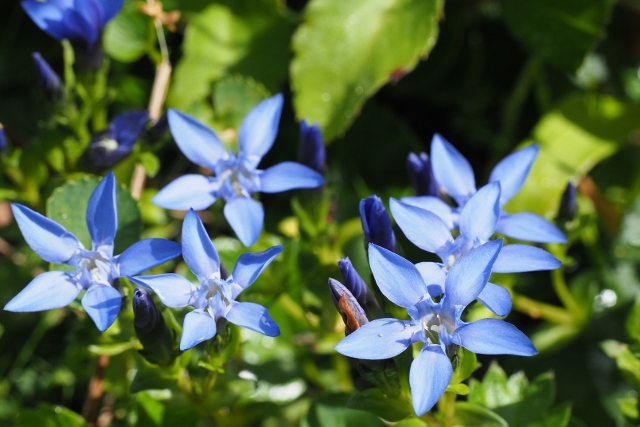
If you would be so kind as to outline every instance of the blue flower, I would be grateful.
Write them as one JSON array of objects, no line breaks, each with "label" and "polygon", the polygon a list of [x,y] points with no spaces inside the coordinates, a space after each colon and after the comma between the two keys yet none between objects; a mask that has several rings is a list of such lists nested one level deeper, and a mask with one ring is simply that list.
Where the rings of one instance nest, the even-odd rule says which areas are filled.
[{"label": "blue flower", "polygon": [[422,152],[420,154],[410,153],[407,159],[407,167],[411,183],[414,190],[418,196],[427,196],[441,197],[441,191],[435,178],[429,157],[426,153]]},{"label": "blue flower", "polygon": [[322,174],[324,173],[325,167],[326,150],[323,142],[321,130],[317,124],[309,126],[306,121],[302,120],[300,124],[300,132],[298,158],[299,163],[305,165]]},{"label": "blue flower", "polygon": [[433,298],[440,295],[431,294],[428,285],[414,265],[397,254],[372,244],[369,247],[369,258],[372,271],[380,290],[392,302],[407,309],[411,320],[400,320],[388,318],[374,320],[362,326],[339,342],[334,348],[339,352],[352,358],[377,360],[394,357],[416,342],[423,342],[424,346],[411,364],[410,373],[410,384],[414,409],[418,415],[422,415],[433,407],[449,385],[453,372],[451,361],[459,345],[478,354],[490,354],[533,355],[537,352],[531,341],[513,325],[497,319],[482,319],[467,324],[459,318],[468,304],[475,300],[485,286],[502,245],[501,240],[494,240],[471,250],[453,265],[446,277],[446,291],[437,303]]},{"label": "blue flower", "polygon": [[22,1],[22,7],[38,27],[57,40],[67,39],[74,42],[81,41],[85,43],[87,48],[91,50],[98,39],[104,27],[122,8],[123,0],[49,0],[45,1],[31,0]]},{"label": "blue flower", "polygon": [[[417,265],[424,278],[429,281],[430,291],[434,296],[447,291],[443,289],[447,272],[460,258],[471,250],[487,242],[495,232],[500,216],[501,182],[491,182],[472,195],[462,208],[459,215],[459,235],[454,239],[448,226],[439,216],[430,211],[392,199],[390,203],[391,210],[398,225],[410,241],[423,250],[434,253],[440,257],[442,263],[421,263]],[[493,273],[510,273],[556,269],[562,264],[559,260],[544,250],[533,246],[520,244],[510,244],[503,247],[493,265]],[[511,310],[511,298],[509,292],[501,286],[489,282],[478,296],[479,300],[498,316],[504,316]]]},{"label": "blue flower", "polygon": [[280,332],[278,326],[270,317],[265,307],[254,303],[235,301],[239,294],[251,285],[268,265],[282,250],[282,246],[276,246],[259,253],[245,253],[239,258],[231,275],[226,279],[221,278],[219,256],[200,219],[193,210],[189,210],[184,220],[182,232],[182,253],[186,263],[199,280],[199,287],[183,277],[173,273],[150,276],[130,277],[132,281],[153,290],[164,304],[173,308],[191,306],[196,308],[185,316],[180,346],[180,350],[186,350],[215,336],[217,330],[216,321],[223,318],[235,324],[268,336],[277,336]]},{"label": "blue flower", "polygon": [[[431,155],[433,172],[437,182],[443,190],[447,194],[457,203],[457,207],[451,207],[439,198],[430,196],[406,197],[402,201],[431,211],[440,216],[450,229],[458,228],[458,222],[460,211],[476,191],[474,173],[468,161],[449,143],[437,134],[432,138]],[[535,214],[526,212],[513,214],[508,214],[501,212],[497,230],[506,236],[522,240],[541,243],[566,243],[566,237],[558,228],[540,216]],[[488,182],[501,182],[500,209],[521,189],[537,155],[540,148],[536,143],[508,155],[494,167]]]},{"label": "blue flower", "polygon": [[163,263],[179,255],[180,247],[177,243],[162,239],[145,239],[136,243],[119,255],[113,256],[115,234],[117,229],[117,216],[114,174],[110,172],[99,184],[90,197],[86,213],[86,221],[92,240],[92,250],[87,250],[76,237],[56,222],[20,204],[12,204],[12,210],[22,234],[31,248],[47,262],[72,266],[75,271],[51,271],[40,274],[4,307],[7,311],[30,312],[59,308],[70,304],[82,290],[87,290],[81,303],[100,331],[106,330],[115,320],[120,310],[122,298],[120,292],[112,285],[116,278],[133,275]]},{"label": "blue flower", "polygon": [[59,76],[41,56],[39,52],[34,52],[32,55],[38,80],[46,95],[52,100],[59,100],[62,96],[62,84]]},{"label": "blue flower", "polygon": [[225,199],[224,215],[241,242],[246,246],[254,245],[263,227],[264,215],[262,204],[251,197],[255,192],[274,193],[300,188],[314,188],[324,184],[324,179],[321,174],[303,165],[293,162],[284,162],[263,170],[257,169],[258,164],[274,143],[283,102],[283,96],[279,94],[258,104],[244,119],[238,134],[239,154],[227,152],[219,138],[212,130],[186,114],[169,109],[168,118],[171,131],[180,149],[189,160],[214,172],[215,177],[191,174],[180,177],[161,190],[152,200],[156,205],[168,209],[185,210],[189,209],[202,210],[213,204],[220,197]]},{"label": "blue flower", "polygon": [[397,250],[396,238],[391,225],[391,221],[387,212],[380,198],[374,195],[360,201],[359,208],[360,216],[365,237],[365,244],[374,243],[387,249],[396,252]]},{"label": "blue flower", "polygon": [[95,135],[92,139],[89,148],[89,154],[95,166],[106,168],[113,166],[132,151],[134,143],[139,139],[149,119],[148,111],[131,111],[119,114],[112,120],[107,129]]}]

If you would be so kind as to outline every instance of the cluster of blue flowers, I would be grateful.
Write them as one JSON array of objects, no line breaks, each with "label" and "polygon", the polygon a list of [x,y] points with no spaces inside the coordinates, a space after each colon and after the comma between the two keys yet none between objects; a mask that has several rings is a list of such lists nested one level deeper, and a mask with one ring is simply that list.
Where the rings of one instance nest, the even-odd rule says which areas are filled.
[{"label": "cluster of blue flowers", "polygon": [[[334,347],[340,353],[358,359],[385,359],[394,357],[416,342],[424,344],[411,366],[410,381],[414,410],[419,416],[430,410],[446,390],[453,375],[452,361],[459,347],[481,354],[533,355],[537,352],[531,341],[514,326],[499,319],[488,318],[466,323],[460,318],[469,304],[477,299],[498,316],[505,316],[511,310],[511,297],[506,289],[488,281],[491,273],[508,273],[554,269],[562,265],[555,257],[542,249],[524,244],[503,244],[503,239],[490,239],[497,232],[509,237],[537,242],[565,242],[565,237],[555,226],[541,217],[529,213],[507,214],[501,209],[521,188],[538,152],[535,144],[515,152],[501,161],[493,170],[488,184],[476,191],[474,174],[467,160],[448,142],[436,134],[431,144],[431,159],[424,153],[410,156],[408,162],[415,187],[422,195],[399,200],[391,199],[390,207],[397,224],[409,240],[421,249],[437,255],[442,262],[422,262],[415,265],[398,255],[390,220],[379,198],[374,196],[361,202],[361,215],[367,241],[370,267],[380,291],[393,303],[406,309],[409,320],[382,318],[370,321],[366,315],[371,303],[359,296],[370,293],[363,290],[363,281],[357,274],[341,267],[345,285],[331,279],[329,284],[335,300],[343,299],[349,308],[336,304],[343,315],[347,312],[352,323],[357,323],[356,328],[347,324],[347,336]],[[457,204],[451,207],[446,201],[448,195]]]}]

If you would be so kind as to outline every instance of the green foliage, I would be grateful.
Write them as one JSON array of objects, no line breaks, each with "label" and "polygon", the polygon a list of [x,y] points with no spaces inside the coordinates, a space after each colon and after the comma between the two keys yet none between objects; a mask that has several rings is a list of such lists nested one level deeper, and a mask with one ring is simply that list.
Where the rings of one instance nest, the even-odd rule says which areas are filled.
[{"label": "green foliage", "polygon": [[127,1],[125,6],[121,12],[106,26],[103,38],[103,45],[107,54],[117,60],[123,62],[132,62],[139,59],[149,48],[149,27],[152,23],[152,20],[138,12],[136,3],[132,1]]},{"label": "green foliage", "polygon": [[23,409],[19,414],[17,418],[17,427],[29,427],[37,425],[44,427],[83,427],[88,426],[82,416],[68,409],[58,406],[42,404],[36,409]]}]

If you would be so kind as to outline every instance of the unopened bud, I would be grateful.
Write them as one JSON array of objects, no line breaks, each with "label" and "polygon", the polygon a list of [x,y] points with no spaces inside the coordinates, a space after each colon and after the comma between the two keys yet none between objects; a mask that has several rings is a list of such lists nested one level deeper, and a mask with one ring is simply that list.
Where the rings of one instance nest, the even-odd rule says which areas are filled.
[{"label": "unopened bud", "polygon": [[407,169],[412,186],[417,196],[428,196],[441,197],[442,195],[440,189],[433,173],[430,159],[427,153],[421,152],[420,154],[410,153],[407,159]]},{"label": "unopened bud", "polygon": [[328,283],[332,299],[345,324],[345,335],[348,335],[363,325],[369,322],[364,311],[352,293],[341,283],[334,279],[330,278]]},{"label": "unopened bud", "polygon": [[140,352],[142,356],[150,362],[162,366],[167,366],[172,364],[177,354],[173,344],[174,340],[172,334],[166,324],[162,315],[155,305],[149,293],[145,290],[140,288],[135,288],[133,299],[134,323],[135,332],[143,348]]},{"label": "unopened bud", "polygon": [[365,235],[365,247],[369,243],[373,243],[393,252],[397,252],[397,247],[395,235],[392,228],[390,218],[380,198],[374,195],[361,200],[359,207],[363,230]]},{"label": "unopened bud", "polygon": [[321,131],[318,125],[316,124],[309,126],[304,119],[300,124],[300,135],[299,142],[298,161],[302,164],[309,167],[322,174],[324,174],[326,153],[325,146],[323,142]]}]

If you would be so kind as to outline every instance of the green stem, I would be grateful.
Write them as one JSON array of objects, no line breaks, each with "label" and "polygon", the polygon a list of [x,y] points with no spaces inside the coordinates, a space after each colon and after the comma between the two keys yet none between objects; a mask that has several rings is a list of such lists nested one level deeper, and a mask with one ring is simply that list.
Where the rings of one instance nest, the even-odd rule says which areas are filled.
[{"label": "green stem", "polygon": [[513,293],[512,295],[513,301],[513,307],[517,310],[528,315],[533,318],[541,318],[550,322],[558,324],[568,324],[574,322],[574,317],[566,310],[562,308],[531,299],[527,297]]},{"label": "green stem", "polygon": [[453,423],[455,412],[455,408],[456,394],[452,393],[445,392],[439,400],[437,404],[438,410],[441,416],[444,421],[444,426],[452,425]]}]

